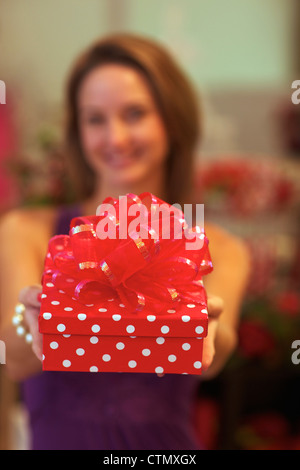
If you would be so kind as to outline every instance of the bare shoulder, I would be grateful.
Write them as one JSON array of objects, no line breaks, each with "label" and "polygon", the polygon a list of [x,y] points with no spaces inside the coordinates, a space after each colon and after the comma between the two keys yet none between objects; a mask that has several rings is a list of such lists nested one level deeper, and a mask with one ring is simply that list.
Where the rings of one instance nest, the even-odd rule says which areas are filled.
[{"label": "bare shoulder", "polygon": [[56,215],[56,208],[51,206],[52,207],[22,208],[18,208],[10,211],[2,215],[0,219],[1,230],[8,231],[14,229],[33,231],[37,228],[44,230],[51,227],[55,219]]},{"label": "bare shoulder", "polygon": [[34,208],[18,208],[3,214],[0,219],[0,240],[5,241],[5,245],[11,241],[15,242],[18,240],[23,240],[29,242],[42,249],[48,241],[52,234],[56,216],[56,208],[51,206],[52,207]]},{"label": "bare shoulder", "polygon": [[223,228],[215,224],[211,223],[206,223],[205,226],[205,231],[210,243],[210,245],[214,245],[215,249],[216,248],[225,243],[226,245],[230,244],[240,243],[241,241],[240,239]]},{"label": "bare shoulder", "polygon": [[245,269],[249,270],[250,259],[249,252],[248,248],[246,244],[242,239],[237,236],[232,234],[223,228],[219,226],[214,224],[208,223],[205,227],[206,234],[209,241],[209,247],[210,251],[213,261],[218,262],[223,260],[227,260],[244,265]]},{"label": "bare shoulder", "polygon": [[224,303],[224,310],[222,314],[223,321],[232,325],[235,329],[240,307],[243,298],[247,290],[251,271],[251,260],[248,248],[246,244],[242,239],[215,225],[206,224],[206,233],[209,240],[209,246],[213,267],[213,271],[209,274],[205,280],[205,284],[207,291],[223,299]]}]

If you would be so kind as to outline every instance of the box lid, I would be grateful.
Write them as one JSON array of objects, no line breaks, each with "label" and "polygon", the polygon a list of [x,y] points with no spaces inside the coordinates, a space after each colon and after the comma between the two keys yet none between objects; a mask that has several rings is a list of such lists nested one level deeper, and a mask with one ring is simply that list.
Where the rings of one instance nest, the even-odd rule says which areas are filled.
[{"label": "box lid", "polygon": [[116,335],[143,336],[203,337],[207,336],[207,329],[208,319],[205,292],[203,288],[203,299],[201,303],[185,303],[181,301],[166,304],[165,309],[155,315],[145,307],[141,312],[130,312],[120,301],[119,297],[109,298],[100,304],[83,304],[62,290],[58,290],[52,281],[52,275],[45,273],[43,280],[43,289],[41,307],[39,318],[40,333],[63,334],[71,334],[97,336],[105,335],[112,336]]}]

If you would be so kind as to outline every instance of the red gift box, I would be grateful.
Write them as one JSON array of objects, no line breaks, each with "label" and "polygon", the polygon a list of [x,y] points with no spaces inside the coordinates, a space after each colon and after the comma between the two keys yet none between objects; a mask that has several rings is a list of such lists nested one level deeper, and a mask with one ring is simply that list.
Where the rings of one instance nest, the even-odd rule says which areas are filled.
[{"label": "red gift box", "polygon": [[[203,338],[207,335],[207,302],[202,276],[213,270],[208,249],[208,241],[203,230],[192,231],[201,243],[196,250],[187,249],[185,236],[164,238],[161,227],[155,235],[148,222],[144,225],[151,237],[120,237],[120,201],[108,199],[103,202],[111,204],[117,212],[112,214],[105,211],[99,215],[72,219],[69,235],[54,236],[49,243],[42,283],[43,287],[39,324],[40,331],[43,335],[43,370],[102,372],[129,372],[201,374]],[[127,208],[146,199],[169,208],[162,217],[170,216],[172,228],[176,222],[180,221],[182,233],[188,233],[182,213],[146,192],[141,196],[126,195]],[[107,216],[117,229],[117,237],[105,239],[98,229]]]}]

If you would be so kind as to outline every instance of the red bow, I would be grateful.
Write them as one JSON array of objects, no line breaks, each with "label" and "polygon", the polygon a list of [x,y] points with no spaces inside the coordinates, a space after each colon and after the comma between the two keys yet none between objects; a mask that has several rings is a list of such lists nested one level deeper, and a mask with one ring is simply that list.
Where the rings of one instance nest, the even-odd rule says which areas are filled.
[{"label": "red bow", "polygon": [[[149,237],[139,237],[128,234],[127,238],[120,238],[121,220],[120,206],[124,201],[109,198],[105,199],[100,207],[108,208],[103,204],[111,204],[112,211],[103,210],[99,215],[72,219],[70,235],[59,235],[52,238],[49,243],[49,252],[52,262],[50,269],[52,280],[57,289],[61,289],[84,304],[104,302],[118,295],[122,302],[131,310],[142,310],[145,306],[154,312],[159,312],[166,304],[182,300],[197,303],[202,303],[205,293],[201,277],[213,270],[208,247],[208,241],[203,230],[188,230],[182,212],[149,193],[143,193],[139,197],[128,193],[125,197],[127,209],[127,224],[136,221],[136,215],[129,215],[129,208],[136,204],[141,208],[154,207],[154,214],[148,211],[141,220],[140,227]],[[99,222],[103,228],[105,223],[115,230],[116,238],[99,239]],[[187,233],[198,239],[202,247],[194,250],[186,249]],[[161,223],[154,230],[151,224],[155,218]],[[164,204],[164,212],[160,213],[158,209]],[[168,229],[171,235],[168,239],[165,236]]]}]

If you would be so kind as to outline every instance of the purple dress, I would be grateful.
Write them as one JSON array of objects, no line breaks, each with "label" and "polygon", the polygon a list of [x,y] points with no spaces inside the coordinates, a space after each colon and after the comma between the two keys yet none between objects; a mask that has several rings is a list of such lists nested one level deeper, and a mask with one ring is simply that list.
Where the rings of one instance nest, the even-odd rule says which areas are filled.
[{"label": "purple dress", "polygon": [[[200,448],[192,422],[192,414],[199,382],[199,377],[190,375],[167,374],[159,378],[156,374],[126,373],[46,372],[40,374],[25,381],[22,385],[23,399],[29,413],[31,432],[31,448],[38,450],[167,450],[194,450]],[[55,233],[59,234],[68,233],[70,220],[79,214],[79,208],[74,206],[61,209]]]}]

